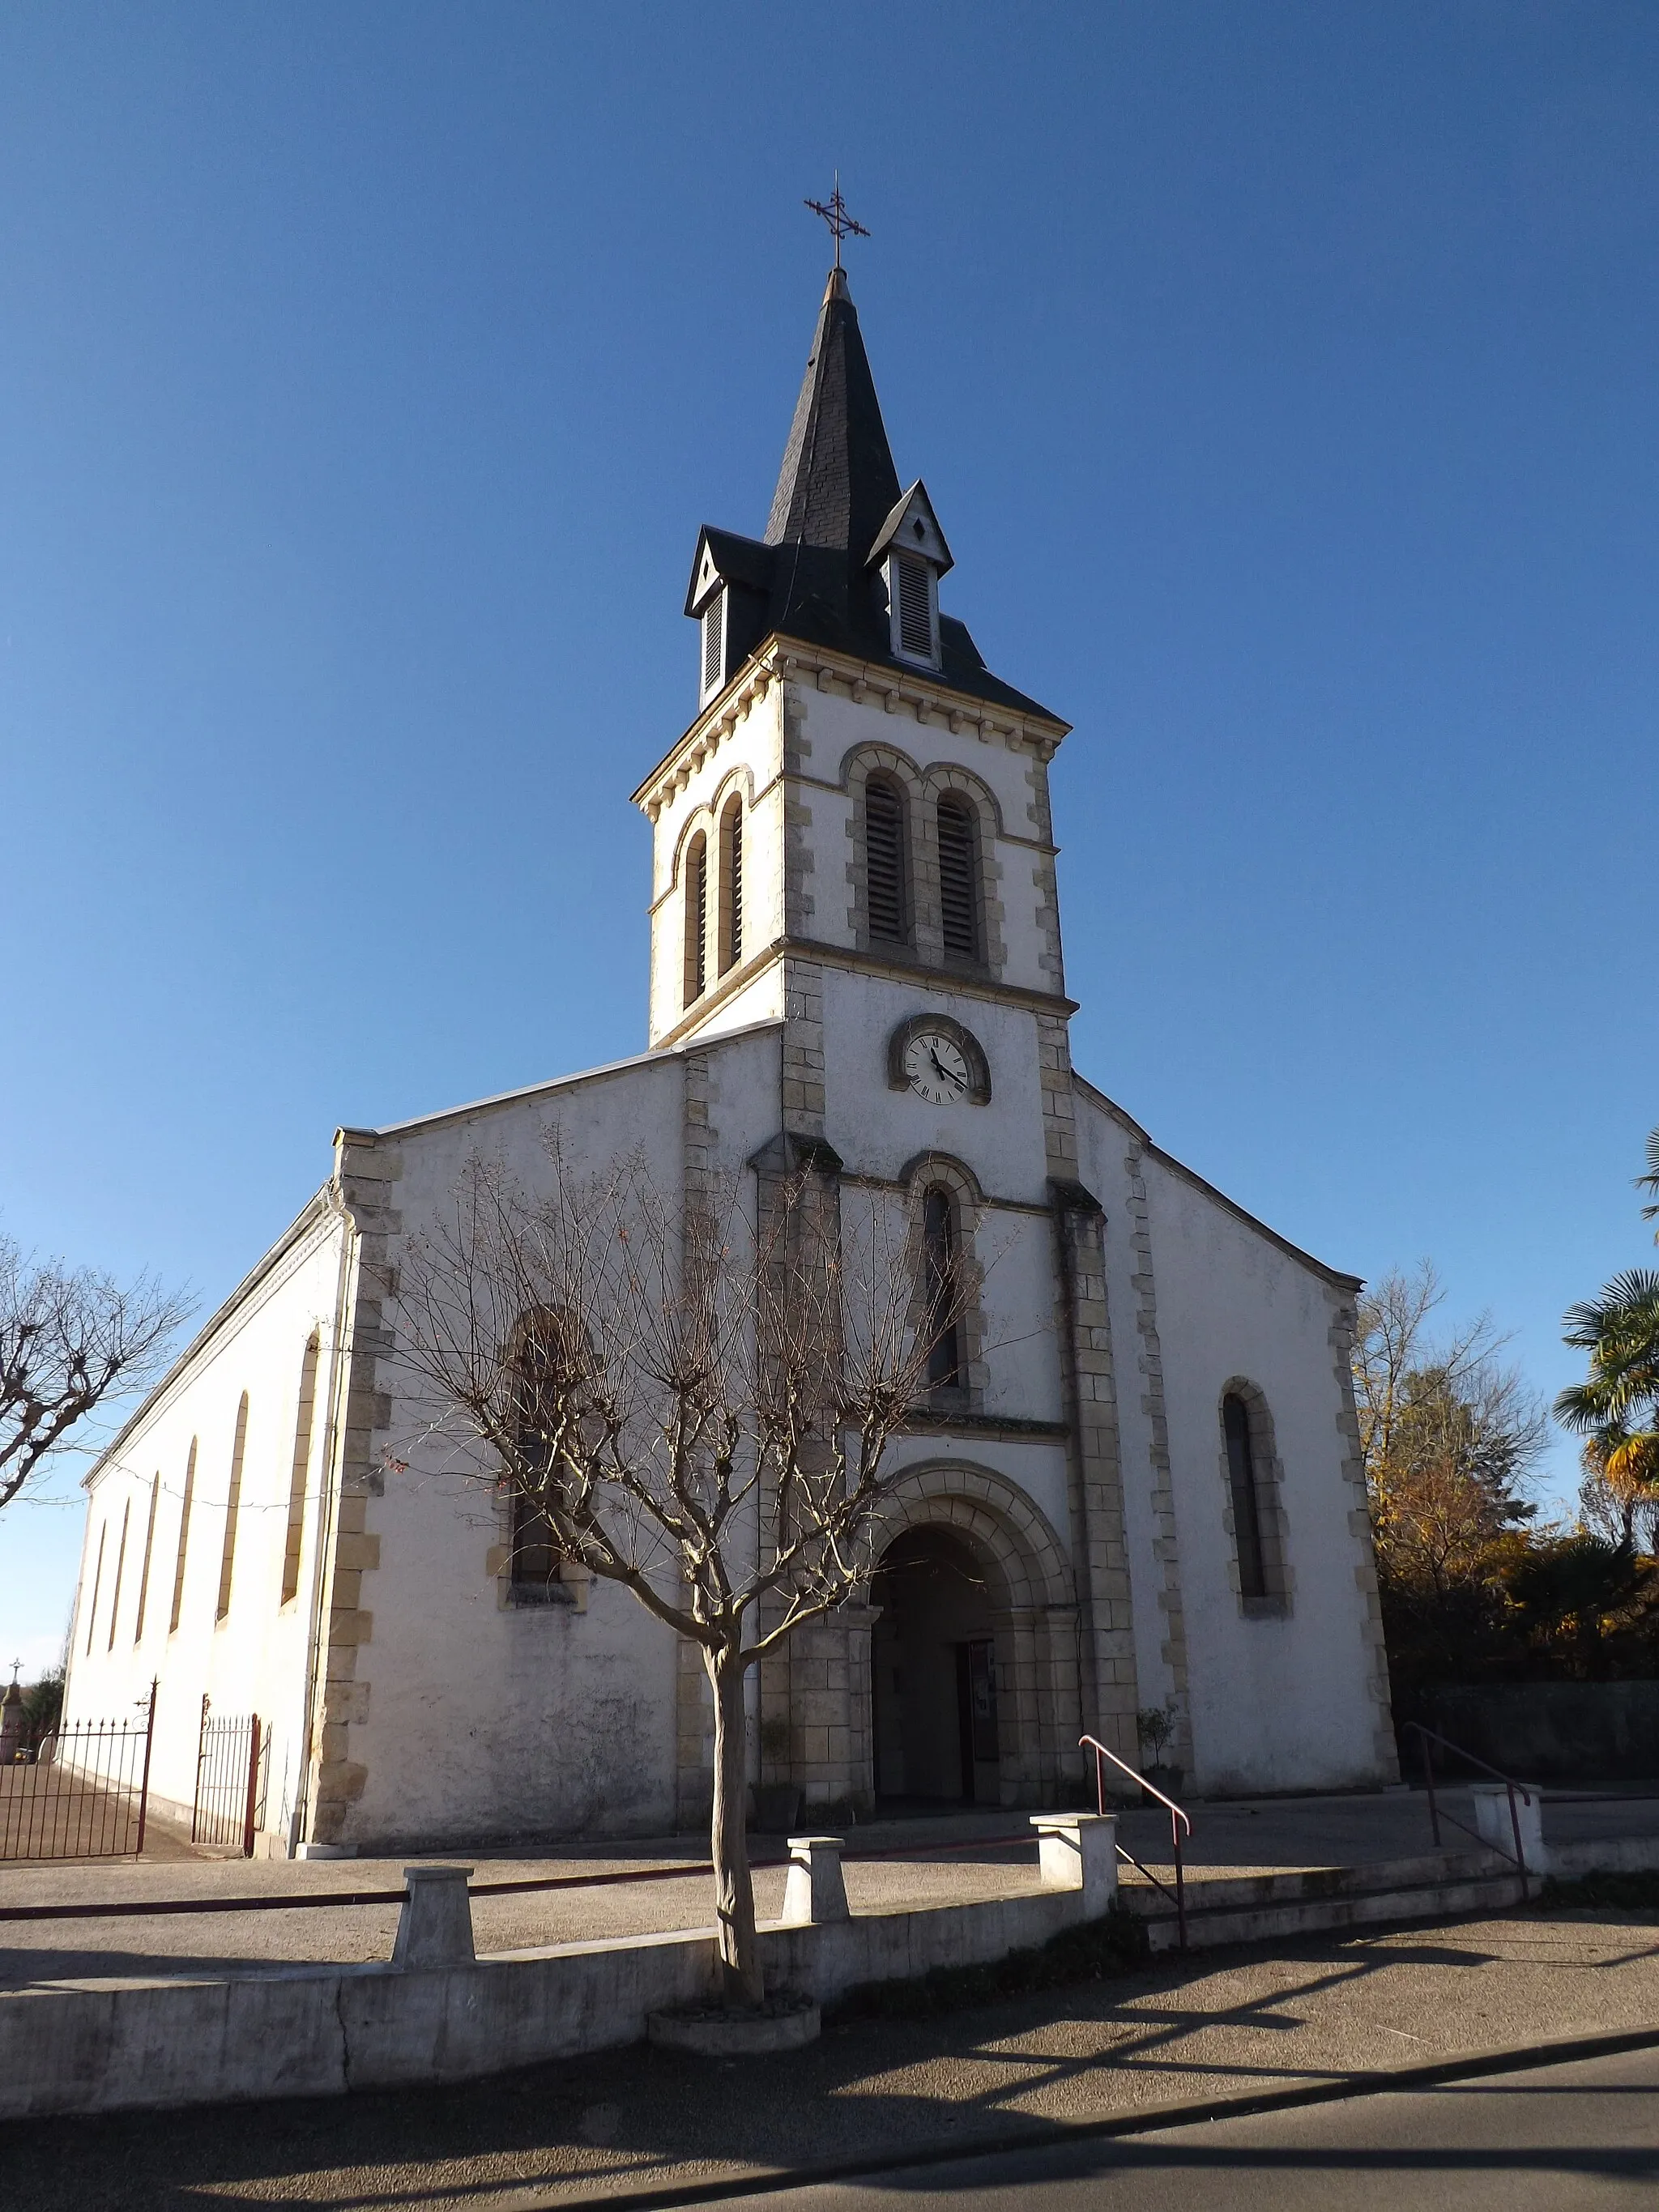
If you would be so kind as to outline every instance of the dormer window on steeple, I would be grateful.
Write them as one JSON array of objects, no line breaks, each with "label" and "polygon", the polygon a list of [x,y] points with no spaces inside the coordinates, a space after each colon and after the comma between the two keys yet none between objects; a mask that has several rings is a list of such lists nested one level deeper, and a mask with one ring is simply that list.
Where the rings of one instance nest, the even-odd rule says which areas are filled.
[{"label": "dormer window on steeple", "polygon": [[926,562],[910,554],[895,551],[888,562],[890,603],[893,611],[893,647],[896,654],[937,665],[936,634],[937,630],[936,588],[933,569]]},{"label": "dormer window on steeple", "polygon": [[726,590],[721,588],[709,599],[701,616],[702,670],[699,705],[706,705],[722,688],[726,679]]},{"label": "dormer window on steeple", "polygon": [[919,480],[892,507],[877,537],[869,557],[872,567],[880,562],[886,586],[890,625],[890,648],[895,659],[937,671],[941,665],[938,579],[954,564],[924,487]]}]

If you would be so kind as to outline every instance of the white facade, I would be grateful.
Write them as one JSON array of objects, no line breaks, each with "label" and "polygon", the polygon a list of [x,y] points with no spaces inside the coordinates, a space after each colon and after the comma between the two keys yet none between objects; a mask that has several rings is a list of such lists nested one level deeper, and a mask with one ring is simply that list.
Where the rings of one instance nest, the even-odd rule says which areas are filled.
[{"label": "white facade", "polygon": [[[622,1589],[581,1583],[532,1603],[514,1577],[507,1509],[465,1470],[435,1459],[394,1354],[399,1248],[436,1216],[471,1154],[501,1157],[527,1186],[551,1173],[546,1131],[578,1170],[643,1146],[665,1195],[714,1170],[744,1182],[763,1146],[805,1147],[838,1201],[917,1206],[936,1190],[982,1281],[958,1363],[894,1449],[904,1473],[871,1601],[798,1638],[756,1686],[752,1773],[827,1808],[941,1797],[1050,1804],[1079,1787],[1085,1730],[1136,1762],[1136,1714],[1164,1705],[1189,1790],[1251,1791],[1373,1784],[1394,1772],[1387,1683],[1347,1365],[1357,1283],[1293,1249],[1170,1158],[1071,1068],[1047,775],[1066,726],[987,675],[947,623],[937,671],[800,638],[775,621],[708,691],[705,708],[635,796],[654,827],[648,1052],[638,1060],[392,1129],[340,1132],[331,1180],[94,1468],[68,1696],[72,1716],[120,1711],[159,1679],[155,1789],[189,1804],[201,1699],[267,1721],[272,1745],[259,1815],[266,1849],[463,1844],[493,1837],[658,1830],[695,1818],[707,1798],[708,1732],[701,1667]],[[693,595],[726,571],[761,604],[767,545],[706,538]],[[228,1607],[222,1571],[233,1448],[244,1393],[248,1407]],[[179,1620],[170,1625],[183,1487],[193,1438],[196,1471]],[[302,1380],[313,1340],[312,1408],[296,1450]],[[948,1064],[912,1080],[906,1041]],[[835,313],[857,325],[832,282],[814,363]],[[150,1561],[142,1636],[136,1607],[147,1540]]]}]

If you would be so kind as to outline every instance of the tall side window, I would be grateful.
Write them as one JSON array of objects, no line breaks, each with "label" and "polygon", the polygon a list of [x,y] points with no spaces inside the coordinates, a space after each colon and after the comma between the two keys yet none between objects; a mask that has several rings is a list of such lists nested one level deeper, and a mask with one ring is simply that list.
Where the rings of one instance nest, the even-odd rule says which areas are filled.
[{"label": "tall side window", "polygon": [[198,1453],[198,1438],[192,1437],[190,1445],[184,1482],[178,1544],[169,1618],[169,1634],[176,1632],[179,1626],[185,1578],[188,1540],[193,1502],[193,1492]]},{"label": "tall side window", "polygon": [[1222,1409],[1241,1595],[1247,1599],[1261,1599],[1267,1595],[1258,1486],[1250,1430],[1249,1409],[1243,1398],[1233,1393],[1224,1398]]},{"label": "tall side window", "polygon": [[88,1611],[88,1626],[84,1650],[86,1656],[90,1654],[96,1620],[107,1533],[107,1521],[100,1528],[91,1601]]},{"label": "tall side window", "polygon": [[543,1486],[554,1472],[560,1429],[573,1415],[580,1381],[579,1339],[559,1314],[544,1310],[520,1321],[514,1354],[516,1433],[520,1476],[513,1492],[510,1577],[514,1599],[520,1602],[563,1601],[568,1595],[560,1576],[562,1549],[547,1511]]},{"label": "tall side window", "polygon": [[125,1554],[130,1525],[131,1497],[125,1503],[118,1542],[106,1649],[112,1651],[116,1636]]},{"label": "tall side window", "polygon": [[733,794],[724,811],[720,826],[722,874],[721,956],[720,964],[722,974],[738,963],[742,957],[744,936],[744,821],[741,799]]},{"label": "tall side window", "polygon": [[689,1007],[702,994],[707,984],[708,859],[706,837],[701,831],[694,836],[688,849],[684,872],[684,1005]]},{"label": "tall side window", "polygon": [[908,942],[909,906],[906,845],[906,803],[902,793],[890,779],[878,775],[869,778],[865,791],[866,871],[868,925],[872,938],[897,943]]},{"label": "tall side window", "polygon": [[951,1191],[935,1184],[924,1193],[922,1209],[923,1301],[927,1335],[927,1384],[933,1391],[961,1387],[959,1252],[955,1204]]},{"label": "tall side window", "polygon": [[229,1612],[249,1406],[248,1394],[244,1393],[239,1405],[232,1455],[218,1593],[216,1608],[216,1620],[223,1621]]},{"label": "tall side window", "polygon": [[975,962],[981,957],[976,817],[971,805],[957,794],[947,793],[939,799],[936,813],[944,950],[948,956]]},{"label": "tall side window", "polygon": [[161,1490],[161,1478],[159,1471],[153,1479],[150,1494],[137,1608],[134,1637],[135,1647],[142,1641],[144,1627],[155,1528]]},{"label": "tall side window", "polygon": [[314,1330],[305,1346],[301,1372],[280,1601],[284,1605],[296,1597],[299,1586],[307,1474],[310,1458],[320,1337]]}]

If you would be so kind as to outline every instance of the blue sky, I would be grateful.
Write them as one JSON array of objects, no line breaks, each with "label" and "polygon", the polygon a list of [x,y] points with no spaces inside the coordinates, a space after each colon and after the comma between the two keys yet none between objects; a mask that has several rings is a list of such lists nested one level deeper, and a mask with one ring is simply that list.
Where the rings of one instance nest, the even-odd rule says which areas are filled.
[{"label": "blue sky", "polygon": [[[1630,1185],[1659,1108],[1655,841],[1659,14],[1644,2],[1410,5],[782,6],[88,5],[52,0],[0,17],[0,793],[9,1009],[0,1059],[0,1225],[28,1244],[222,1297],[325,1176],[337,1122],[382,1122],[623,1055],[644,1040],[647,830],[626,795],[692,713],[695,640],[678,612],[698,524],[762,527],[827,261],[801,198],[842,181],[873,237],[848,253],[900,474],[925,474],[958,562],[945,592],[996,669],[1075,722],[1054,775],[1077,1061],[1162,1142],[1304,1246],[1364,1274],[1432,1253],[1459,1314],[1489,1306],[1540,1389],[1570,1379],[1559,1313],[1650,1249]],[[79,1492],[67,1478],[0,1520],[0,1644],[45,1659],[62,1635],[79,1538]]]}]

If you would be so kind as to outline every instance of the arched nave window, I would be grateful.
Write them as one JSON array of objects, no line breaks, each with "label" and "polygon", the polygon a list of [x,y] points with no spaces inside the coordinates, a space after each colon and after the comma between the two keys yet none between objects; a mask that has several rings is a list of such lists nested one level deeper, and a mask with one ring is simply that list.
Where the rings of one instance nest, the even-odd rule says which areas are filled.
[{"label": "arched nave window", "polygon": [[512,1360],[517,1472],[512,1486],[509,1581],[519,1601],[563,1601],[568,1595],[560,1578],[562,1550],[547,1510],[543,1486],[553,1473],[558,1433],[572,1411],[574,1389],[580,1377],[580,1338],[566,1316],[545,1309],[523,1316],[515,1331]]},{"label": "arched nave window", "polygon": [[872,939],[901,944],[908,943],[910,923],[905,795],[891,778],[879,774],[867,779],[864,795],[867,924]]},{"label": "arched nave window", "polygon": [[169,1634],[176,1632],[179,1626],[185,1577],[187,1552],[198,1452],[198,1439],[192,1437],[189,1449],[182,1496],[180,1522],[170,1612]]},{"label": "arched nave window", "polygon": [[233,1448],[216,1620],[224,1621],[229,1611],[249,1407],[248,1394],[244,1393],[240,1401]]},{"label": "arched nave window", "polygon": [[118,1551],[106,1649],[112,1651],[115,1640],[130,1520],[131,1497],[125,1503]]},{"label": "arched nave window", "polygon": [[1232,1390],[1223,1398],[1222,1412],[1240,1594],[1248,1601],[1269,1596],[1261,1497],[1249,1407],[1243,1395]]},{"label": "arched nave window", "polygon": [[84,1656],[89,1656],[95,1625],[107,1534],[106,1520],[100,1529],[84,1651]]},{"label": "arched nave window", "polygon": [[689,1007],[704,993],[707,979],[708,856],[706,836],[700,831],[692,838],[686,855],[684,892],[684,1004]]},{"label": "arched nave window", "polygon": [[142,1640],[145,1622],[155,1528],[161,1485],[159,1471],[153,1479],[149,1501],[135,1625],[134,1642],[136,1647]]},{"label": "arched nave window", "polygon": [[724,974],[738,964],[742,957],[744,930],[743,878],[744,848],[744,824],[742,799],[734,793],[721,814],[720,835],[721,868],[720,973]]},{"label": "arched nave window", "polygon": [[981,957],[982,931],[981,927],[976,817],[969,802],[956,793],[946,793],[939,799],[936,812],[943,944],[947,957],[977,962]]},{"label": "arched nave window", "polygon": [[307,1341],[302,1358],[293,1453],[288,1521],[279,1603],[286,1604],[296,1597],[299,1585],[306,1492],[313,1420],[316,1379],[319,1353],[319,1334],[314,1330]]}]

